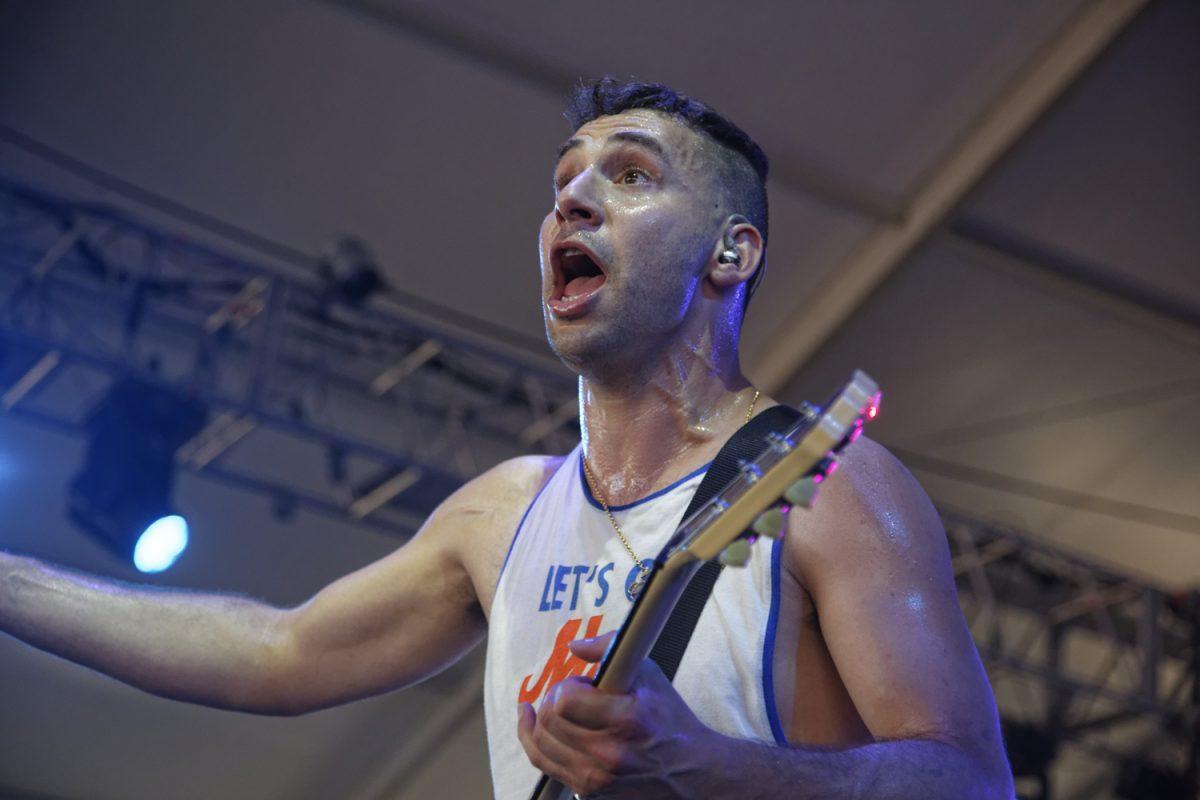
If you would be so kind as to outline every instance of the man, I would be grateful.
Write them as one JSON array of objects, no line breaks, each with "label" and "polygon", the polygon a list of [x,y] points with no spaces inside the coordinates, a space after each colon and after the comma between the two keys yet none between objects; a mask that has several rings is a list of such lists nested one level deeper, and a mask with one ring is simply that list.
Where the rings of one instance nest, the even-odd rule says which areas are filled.
[{"label": "man", "polygon": [[586,681],[639,587],[640,567],[669,534],[708,462],[743,421],[772,404],[741,375],[736,344],[749,293],[763,272],[766,243],[766,158],[747,135],[703,105],[661,86],[602,81],[580,90],[571,109],[576,129],[559,153],[554,175],[554,205],[540,229],[545,326],[554,351],[579,374],[582,446],[566,458],[527,457],[500,464],[451,495],[411,541],[390,556],[332,584],[299,608],[279,610],[248,599],[145,590],[81,578],[26,558],[0,556],[0,627],[29,642],[156,694],[214,706],[272,714],[299,714],[418,682],[489,636],[486,708],[497,798],[525,798],[542,770],[589,797],[772,798],[1009,798],[1012,792],[990,689],[957,604],[944,535],[927,498],[906,471],[879,446],[863,439],[846,451],[841,469],[811,513],[791,515],[785,541],[720,579],[672,686],[648,661],[630,695],[604,695]]}]

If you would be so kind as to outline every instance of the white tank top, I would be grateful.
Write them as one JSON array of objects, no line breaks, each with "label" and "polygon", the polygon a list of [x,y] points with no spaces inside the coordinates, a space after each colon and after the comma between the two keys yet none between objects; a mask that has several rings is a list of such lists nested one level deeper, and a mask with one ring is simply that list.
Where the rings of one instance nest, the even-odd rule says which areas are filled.
[{"label": "white tank top", "polygon": [[[633,602],[626,592],[634,577],[634,561],[619,541],[601,505],[592,496],[583,477],[580,451],[577,446],[535,498],[519,524],[501,571],[490,617],[485,678],[485,711],[495,800],[527,800],[540,775],[527,759],[516,734],[518,702],[531,702],[537,708],[549,687],[571,674],[591,677],[596,669],[568,653],[566,642],[617,630]],[[700,618],[674,680],[674,685],[702,723],[728,736],[786,743],[774,702],[772,663],[779,594],[780,541],[758,544],[747,568],[724,570]],[[708,466],[635,503],[610,507],[639,558],[652,559],[671,536]]]}]

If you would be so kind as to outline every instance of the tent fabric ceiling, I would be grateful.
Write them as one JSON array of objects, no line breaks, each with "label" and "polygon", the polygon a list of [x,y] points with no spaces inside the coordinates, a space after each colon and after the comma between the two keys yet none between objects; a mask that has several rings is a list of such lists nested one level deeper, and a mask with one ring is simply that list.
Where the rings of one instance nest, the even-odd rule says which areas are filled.
[{"label": "tent fabric ceiling", "polygon": [[[550,202],[550,157],[567,132],[561,113],[565,75],[631,75],[674,83],[729,114],[762,142],[773,161],[771,271],[746,326],[747,353],[763,347],[780,318],[919,187],[933,165],[1086,4],[1079,2],[768,3],[614,2],[582,9],[555,3],[307,2],[169,4],[125,0],[109,4],[31,3],[0,6],[0,124],[119,178],[299,251],[315,253],[332,234],[351,231],[371,243],[394,284],[534,340],[541,334],[534,233]],[[902,454],[937,501],[1003,520],[1061,545],[1175,587],[1200,582],[1200,427],[1196,330],[1131,302],[1086,288],[1087,275],[1116,277],[1193,309],[1200,305],[1200,113],[1196,100],[1200,8],[1182,0],[1153,3],[988,177],[939,232],[892,276],[780,393],[783,400],[818,399],[857,365],[876,373],[888,396],[875,433]],[[0,645],[0,786],[57,797],[419,797],[450,783],[461,796],[487,796],[479,715],[444,742],[426,740],[419,723],[479,668],[469,661],[437,683],[297,721],[253,720],[142,696],[5,640]],[[284,527],[258,502],[193,480],[180,489],[213,516],[208,540],[169,582],[243,592],[279,603],[298,603],[323,583],[390,550],[394,541],[303,517]],[[58,490],[78,458],[78,446],[0,418],[0,505],[11,524],[0,545],[126,577],[67,527]],[[97,190],[0,136],[0,174],[157,213],[115,191]],[[1080,264],[1082,278],[1065,281],[955,232],[954,221],[979,221]],[[400,769],[434,746],[425,769]],[[494,44],[464,52],[454,41]]]},{"label": "tent fabric ceiling", "polygon": [[1062,103],[981,187],[963,209],[964,215],[979,217],[1101,269],[1179,297],[1200,308],[1200,278],[1197,274],[1196,224],[1200,217],[1200,162],[1195,153],[1200,128],[1200,104],[1196,100],[1196,77],[1200,72],[1200,50],[1195,45],[1195,35],[1200,26],[1200,8],[1191,3],[1165,3],[1151,9]]}]

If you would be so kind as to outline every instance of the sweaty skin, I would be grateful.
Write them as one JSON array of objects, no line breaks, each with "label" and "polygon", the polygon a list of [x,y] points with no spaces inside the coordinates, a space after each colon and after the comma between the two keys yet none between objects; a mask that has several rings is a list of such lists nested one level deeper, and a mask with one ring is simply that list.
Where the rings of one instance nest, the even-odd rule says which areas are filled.
[{"label": "sweaty skin", "polygon": [[[749,223],[736,226],[736,240],[743,255],[741,267],[716,264],[732,209],[713,202],[717,155],[705,138],[658,112],[637,110],[589,122],[575,133],[555,169],[555,206],[543,221],[539,237],[544,296],[551,299],[555,288],[553,246],[562,243],[581,243],[595,254],[606,277],[588,314],[567,320],[554,313],[552,303],[543,304],[548,338],[559,357],[580,374],[581,429],[586,457],[609,503],[628,503],[694,470],[711,459],[727,437],[740,426],[754,393],[740,370],[737,351],[742,285],[752,274],[764,250],[761,236]],[[770,404],[760,399],[758,411]]]},{"label": "sweaty skin", "polygon": [[[848,449],[812,512],[790,515],[783,562],[781,613],[774,659],[777,703],[791,747],[733,740],[706,729],[649,661],[630,695],[608,695],[573,677],[551,689],[540,709],[521,708],[518,735],[533,764],[590,797],[951,799],[1012,797],[992,694],[957,604],[944,533],[924,492],[883,448],[862,438]],[[538,232],[547,337],[562,360],[579,373],[581,433],[588,462],[610,504],[629,503],[672,483],[710,460],[747,414],[754,391],[740,371],[737,344],[745,287],[762,260],[765,242],[719,189],[716,144],[667,115],[633,110],[581,126],[564,148],[555,171],[554,205]],[[500,566],[522,513],[563,460],[531,455],[505,462],[467,483],[439,506],[412,540],[387,557],[335,582],[298,607],[283,610],[246,598],[142,588],[72,573],[29,558],[0,553],[0,630],[153,693],[190,702],[267,714],[295,715],[409,685],[451,664],[485,636]],[[588,251],[605,277],[584,281],[594,292],[565,295],[560,247]],[[737,264],[718,261],[728,233],[741,257]],[[573,644],[582,658],[599,659],[603,642]],[[756,410],[775,404],[763,395]]]},{"label": "sweaty skin", "polygon": [[[521,707],[518,735],[533,764],[589,797],[1006,798],[1013,794],[991,691],[958,606],[944,533],[927,498],[908,473],[878,445],[862,439],[850,448],[813,513],[791,515],[785,547],[780,635],[773,655],[781,717],[793,749],[733,741],[705,729],[649,662],[632,696],[606,696],[580,678],[566,679],[538,708]],[[547,333],[559,356],[579,372],[584,452],[610,503],[629,503],[705,464],[742,421],[751,389],[739,368],[737,346],[741,292],[764,254],[761,236],[749,225],[731,225],[742,262],[735,266],[720,264],[722,226],[734,223],[736,210],[711,201],[717,193],[704,177],[716,174],[700,135],[656,111],[633,111],[594,120],[575,133],[555,171],[556,205],[543,223],[540,235]],[[553,248],[561,243],[584,243],[596,257],[607,278],[582,314],[556,315]],[[586,643],[575,652],[598,659],[602,645]],[[759,410],[775,403],[763,397]]]}]

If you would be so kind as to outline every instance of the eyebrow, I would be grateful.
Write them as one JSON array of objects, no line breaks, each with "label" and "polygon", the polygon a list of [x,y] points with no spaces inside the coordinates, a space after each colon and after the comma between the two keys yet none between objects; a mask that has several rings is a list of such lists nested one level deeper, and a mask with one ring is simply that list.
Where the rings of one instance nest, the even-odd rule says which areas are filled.
[{"label": "eyebrow", "polygon": [[[664,161],[668,161],[667,155],[661,143],[655,138],[649,135],[635,131],[619,131],[609,136],[609,141],[615,141],[629,143],[647,150],[651,152]],[[583,138],[573,137],[562,144],[557,152],[555,165],[571,150],[583,144]]]}]

